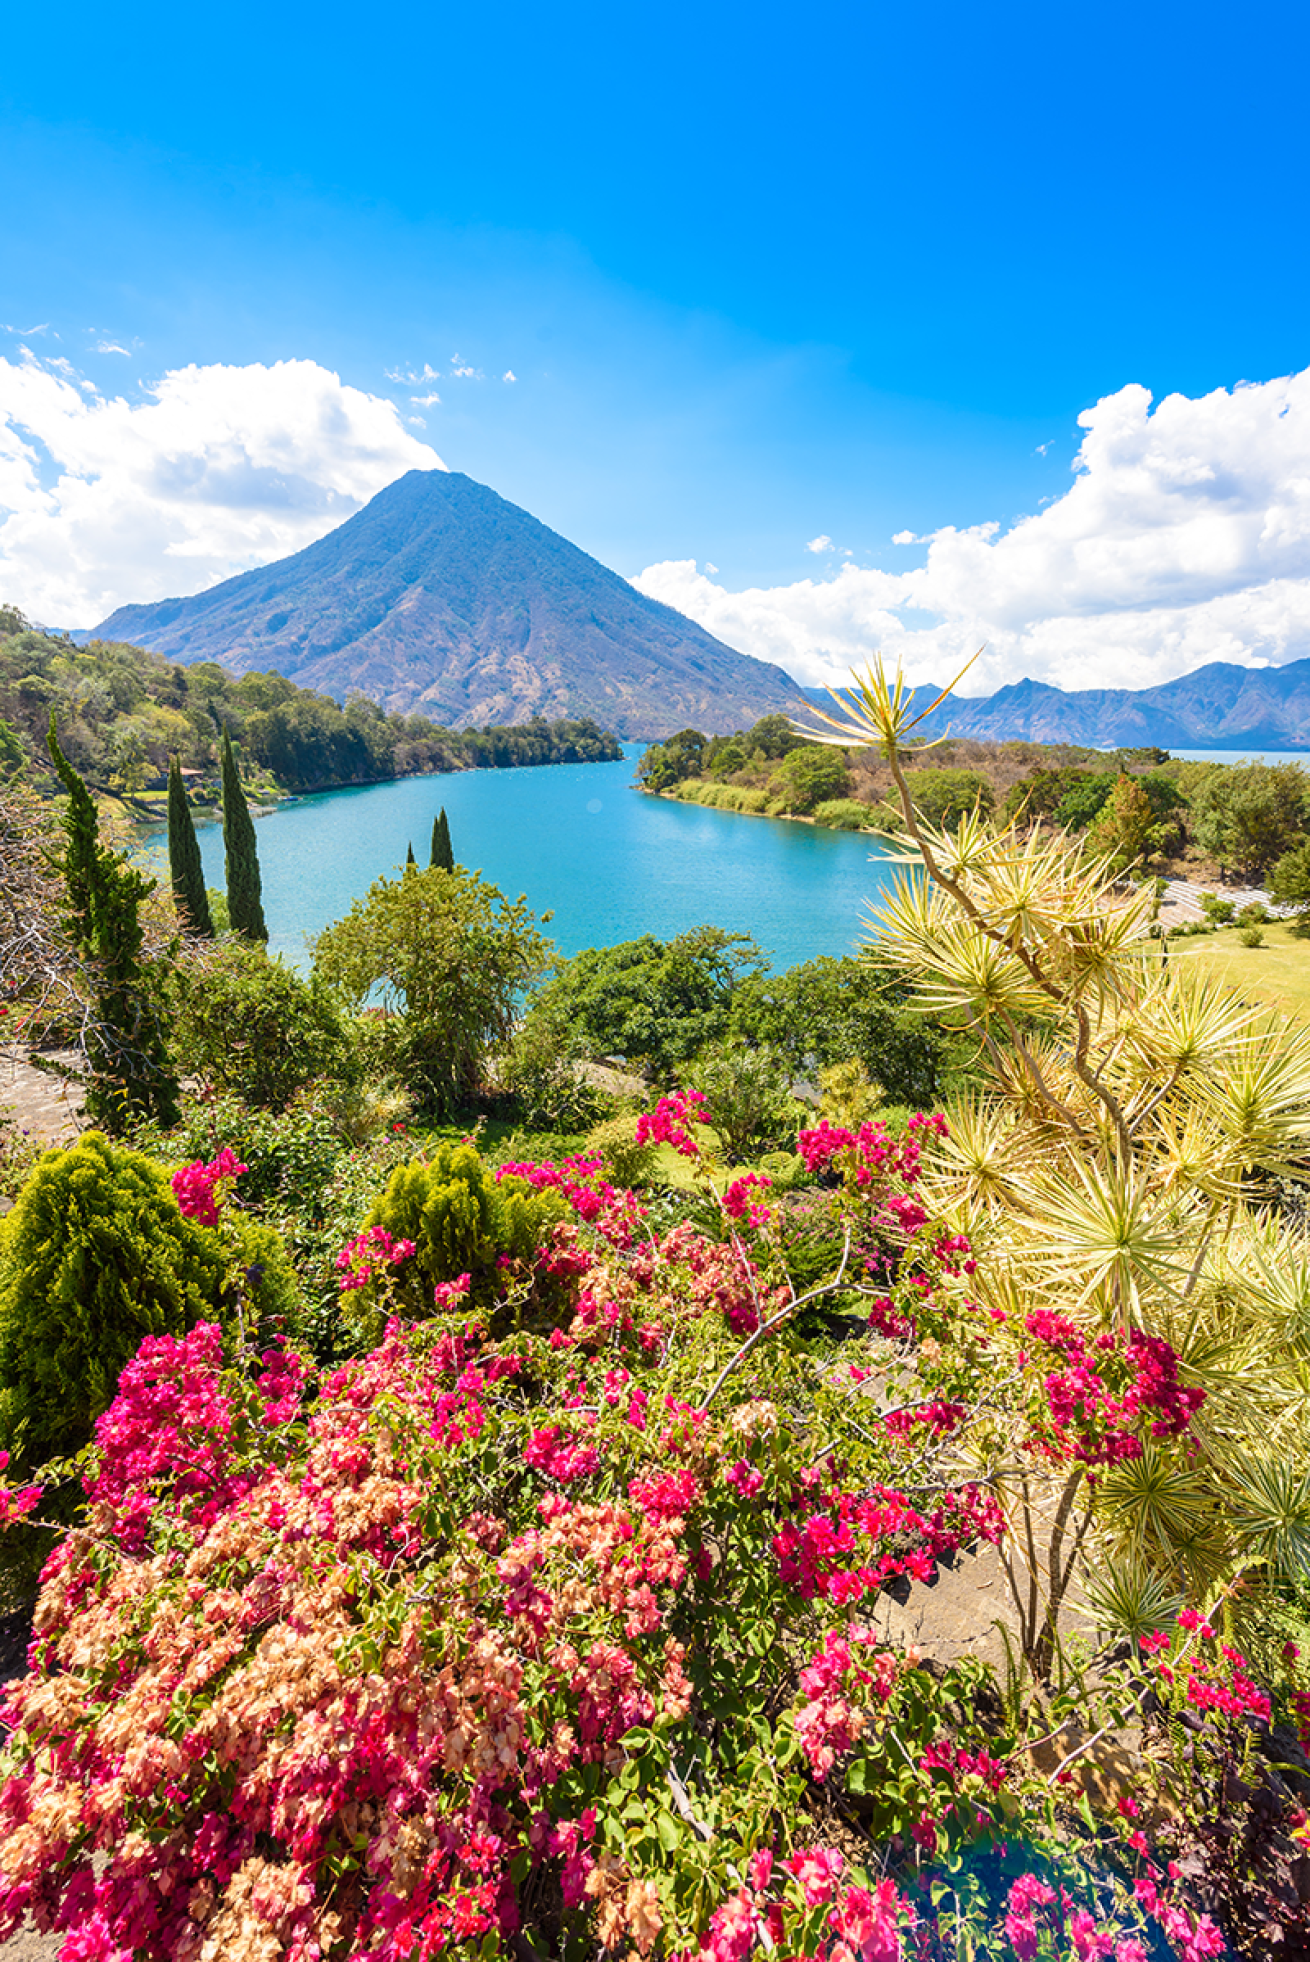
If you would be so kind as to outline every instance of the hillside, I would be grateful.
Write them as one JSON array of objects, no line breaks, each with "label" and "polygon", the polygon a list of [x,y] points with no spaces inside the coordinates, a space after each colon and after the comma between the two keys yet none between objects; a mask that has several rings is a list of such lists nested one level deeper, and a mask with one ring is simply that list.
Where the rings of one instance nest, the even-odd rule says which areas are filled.
[{"label": "hillside", "polygon": [[800,707],[799,690],[781,670],[738,653],[677,612],[647,597],[529,514],[460,473],[411,471],[378,494],[364,509],[317,543],[286,559],[239,576],[194,597],[120,608],[94,631],[100,638],[136,641],[182,664],[211,659],[238,673],[270,668],[339,698],[357,688],[393,711],[421,711],[448,726],[518,721],[534,716],[589,716],[623,736],[663,736],[689,723],[714,731],[732,729],[771,709]]},{"label": "hillside", "polygon": [[183,668],[130,643],[94,641],[84,645],[31,628],[15,609],[0,607],[0,781],[22,766],[53,788],[45,735],[53,713],[65,752],[94,787],[133,800],[164,787],[170,756],[178,755],[196,801],[216,799],[219,733],[226,728],[240,748],[243,772],[262,795],[314,791],[405,776],[489,767],[617,760],[622,753],[614,737],[588,720],[535,720],[523,726],[452,732],[422,717],[389,713],[356,693],[343,708],[327,696],[303,689],[279,674],[253,672],[237,678],[210,661]]},{"label": "hillside", "polygon": [[[980,741],[1023,740],[1114,748],[1151,745],[1169,748],[1276,748],[1310,746],[1310,658],[1275,668],[1251,669],[1215,662],[1178,679],[1146,689],[1061,690],[1026,678],[984,698],[954,697],[924,725],[922,732],[936,737],[944,733]],[[832,708],[827,690],[806,689],[806,696],[821,708]],[[919,698],[926,704],[938,690],[923,683]]]}]

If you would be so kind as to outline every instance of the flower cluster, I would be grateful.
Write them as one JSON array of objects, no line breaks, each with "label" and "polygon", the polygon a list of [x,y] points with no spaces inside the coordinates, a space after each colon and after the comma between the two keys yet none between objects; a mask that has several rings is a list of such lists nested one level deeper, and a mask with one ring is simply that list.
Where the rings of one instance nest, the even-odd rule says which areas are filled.
[{"label": "flower cluster", "polygon": [[[43,1488],[38,1484],[30,1484],[18,1488],[6,1486],[0,1481],[0,1531],[32,1512],[40,1502]],[[7,1470],[10,1460],[10,1453],[0,1449],[0,1474]]]},{"label": "flower cluster", "polygon": [[942,1556],[980,1538],[996,1541],[1003,1535],[1004,1521],[993,1495],[976,1485],[965,1485],[947,1494],[931,1514],[920,1513],[903,1493],[881,1485],[861,1494],[834,1489],[821,1508],[800,1519],[787,1519],[774,1537],[773,1546],[783,1582],[807,1599],[821,1597],[844,1606],[874,1595],[898,1575],[928,1581]]},{"label": "flower cluster", "polygon": [[196,1161],[174,1172],[170,1181],[181,1211],[185,1217],[205,1226],[217,1226],[219,1219],[220,1204],[228,1185],[248,1170],[247,1166],[238,1160],[231,1148],[224,1146],[211,1162]]},{"label": "flower cluster", "polygon": [[690,1128],[694,1124],[706,1125],[709,1121],[703,1094],[694,1090],[672,1092],[660,1098],[653,1111],[639,1115],[636,1128],[636,1141],[638,1145],[667,1143],[684,1156],[694,1157],[698,1155],[699,1147]]},{"label": "flower cluster", "polygon": [[873,1632],[857,1625],[844,1632],[830,1629],[822,1646],[800,1672],[799,1688],[807,1700],[795,1718],[795,1728],[815,1780],[824,1781],[839,1757],[849,1751],[863,1732],[868,1721],[864,1710],[851,1704],[850,1693],[854,1686],[866,1687],[881,1704],[891,1696],[900,1669],[895,1655],[884,1649],[862,1661],[856,1651],[875,1648],[879,1639]]},{"label": "flower cluster", "polygon": [[363,1288],[382,1270],[399,1265],[413,1256],[416,1250],[415,1242],[405,1239],[395,1239],[385,1228],[374,1226],[365,1229],[347,1244],[337,1256],[335,1265],[341,1277],[340,1285],[343,1292]]},{"label": "flower cluster", "polygon": [[1268,1724],[1271,1714],[1271,1699],[1252,1682],[1248,1660],[1238,1650],[1219,1641],[1215,1628],[1194,1609],[1183,1609],[1177,1619],[1177,1630],[1173,1636],[1159,1629],[1141,1639],[1139,1646],[1145,1655],[1153,1659],[1158,1676],[1175,1703],[1185,1703],[1202,1715],[1212,1712],[1233,1719],[1249,1716]]},{"label": "flower cluster", "polygon": [[772,1209],[751,1199],[752,1189],[768,1190],[773,1182],[764,1174],[746,1173],[731,1181],[725,1188],[721,1196],[722,1209],[729,1219],[747,1224],[754,1230],[767,1224],[772,1216]]},{"label": "flower cluster", "polygon": [[[1091,1338],[1067,1317],[1041,1309],[1026,1316],[1024,1330],[1058,1365],[1042,1374],[1045,1409],[1038,1416],[1031,1445],[1054,1460],[1079,1460],[1090,1465],[1112,1464],[1140,1457],[1143,1446],[1138,1427],[1145,1421],[1151,1437],[1164,1438],[1183,1434],[1206,1398],[1204,1390],[1179,1383],[1177,1356],[1168,1343],[1137,1330],[1107,1331]],[[1021,1365],[1030,1361],[1026,1351],[1019,1351]]]}]

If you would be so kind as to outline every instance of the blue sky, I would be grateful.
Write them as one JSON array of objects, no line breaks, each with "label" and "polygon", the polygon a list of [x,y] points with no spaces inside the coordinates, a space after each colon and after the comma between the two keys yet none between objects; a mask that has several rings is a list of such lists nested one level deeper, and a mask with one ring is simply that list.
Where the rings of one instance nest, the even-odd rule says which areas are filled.
[{"label": "blue sky", "polygon": [[[819,13],[752,7],[389,9],[374,16],[335,6],[25,10],[8,18],[0,94],[0,321],[0,357],[48,364],[132,405],[175,370],[309,362],[394,407],[397,429],[529,509],[617,569],[792,665],[843,662],[893,617],[911,635],[947,617],[942,570],[916,587],[885,584],[931,571],[933,535],[987,525],[986,552],[1070,494],[1072,460],[1098,431],[1077,418],[1133,386],[1190,399],[1301,375],[1310,363],[1303,83],[1309,35],[1303,8],[961,6],[930,9],[838,6]],[[76,533],[76,498],[50,495],[69,469],[29,395],[8,410],[48,504],[12,530],[0,575],[49,605],[176,591],[305,540],[272,520],[203,548],[154,534],[97,586],[58,571],[95,553]],[[1097,651],[1022,640],[1033,620],[1159,609],[1162,594],[1039,580],[1026,602],[987,560],[991,613],[951,600],[961,646],[975,626],[1019,636],[990,677],[1046,660],[1053,679]],[[1238,633],[1235,657],[1262,661],[1310,651],[1310,614],[1283,605]],[[1213,416],[1201,420],[1245,484],[1239,503],[1288,501],[1257,461],[1267,447],[1258,415],[1239,458]],[[1152,451],[1154,417],[1139,407],[1136,464],[1115,448],[1096,521],[1122,533],[1128,482]],[[1225,650],[1233,628],[1156,620],[1146,637],[1158,662]],[[1245,556],[1181,604],[1202,605],[1310,572]],[[839,632],[812,589],[843,580],[842,567],[878,575]],[[324,504],[324,525],[360,499],[359,471]],[[1302,424],[1310,404],[1262,396],[1266,415]],[[955,648],[949,633],[917,648],[930,666]],[[1134,669],[1142,636],[1117,657]]]}]

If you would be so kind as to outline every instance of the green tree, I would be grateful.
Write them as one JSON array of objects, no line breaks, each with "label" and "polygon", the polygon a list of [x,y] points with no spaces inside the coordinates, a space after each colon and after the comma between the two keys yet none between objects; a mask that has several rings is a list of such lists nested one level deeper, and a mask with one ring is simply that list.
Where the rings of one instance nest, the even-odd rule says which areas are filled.
[{"label": "green tree", "polygon": [[706,924],[665,943],[649,935],[610,947],[587,950],[560,965],[528,1009],[528,1024],[569,1027],[580,1039],[584,1055],[617,1055],[665,1080],[709,1042],[727,1035],[733,993],[746,977],[766,966],[753,940]]},{"label": "green tree", "polygon": [[660,791],[671,787],[682,780],[701,776],[706,749],[706,738],[699,731],[687,728],[646,750],[637,765],[637,777],[651,790]]},{"label": "green tree", "polygon": [[170,762],[168,808],[168,843],[171,879],[174,901],[185,930],[199,937],[212,938],[214,931],[207,898],[201,856],[178,757],[174,755]]},{"label": "green tree", "polygon": [[324,1077],[347,1083],[356,1073],[350,1037],[329,991],[318,978],[307,981],[279,960],[270,959],[262,945],[233,938],[216,946],[193,948],[179,961],[172,978],[177,1044],[191,1072],[257,1107],[282,1109],[305,1084]]},{"label": "green tree", "polygon": [[979,771],[967,768],[921,767],[914,772],[911,784],[916,810],[931,824],[953,831],[965,814],[977,810],[987,815],[994,807],[994,795],[991,784]]},{"label": "green tree", "polygon": [[811,745],[793,749],[780,762],[769,778],[769,792],[784,804],[787,810],[803,815],[811,814],[818,804],[847,796],[850,790],[850,779],[844,758],[833,750]]},{"label": "green tree", "polygon": [[454,871],[454,860],[447,813],[443,805],[433,822],[429,867]]},{"label": "green tree", "polygon": [[375,990],[390,1017],[384,1034],[395,1066],[419,1101],[446,1114],[464,1106],[481,1090],[488,1054],[511,1037],[519,994],[539,981],[547,968],[551,951],[524,899],[511,903],[492,885],[460,868],[452,873],[429,867],[396,880],[379,879],[344,918],[325,930],[314,943],[314,972],[361,1010]]},{"label": "green tree", "polygon": [[1310,838],[1280,857],[1274,867],[1269,882],[1270,895],[1281,904],[1294,906],[1298,909],[1291,930],[1299,938],[1310,938]]},{"label": "green tree", "polygon": [[254,827],[239,777],[230,732],[224,730],[221,749],[221,772],[226,881],[231,928],[252,940],[267,941],[268,933],[262,906],[262,887]]},{"label": "green tree", "polygon": [[792,1079],[817,1083],[824,1070],[850,1060],[857,1061],[892,1103],[927,1109],[942,1096],[954,1062],[952,1044],[935,1021],[904,1001],[905,988],[892,971],[867,958],[822,956],[777,975],[747,975],[733,996],[731,1010],[732,1032],[750,1043],[767,1046],[782,1056]]},{"label": "green tree", "polygon": [[66,896],[66,920],[72,945],[84,964],[89,984],[91,1015],[84,1039],[87,1068],[86,1107],[89,1114],[112,1131],[121,1131],[135,1116],[146,1116],[168,1125],[178,1118],[178,1086],[169,1061],[153,983],[142,957],[144,938],[139,915],[141,902],[155,886],[100,841],[97,811],[84,782],[61,751],[52,710],[47,740],[55,769],[69,796],[63,820],[65,845],[61,861]]},{"label": "green tree", "polygon": [[709,1119],[729,1163],[741,1163],[762,1151],[793,1142],[799,1106],[791,1098],[784,1059],[776,1051],[729,1039],[707,1045],[685,1072],[685,1083],[704,1094]]},{"label": "green tree", "polygon": [[1192,798],[1192,829],[1198,844],[1224,868],[1257,876],[1298,845],[1306,833],[1310,780],[1299,764],[1255,765],[1216,769],[1199,784]]}]

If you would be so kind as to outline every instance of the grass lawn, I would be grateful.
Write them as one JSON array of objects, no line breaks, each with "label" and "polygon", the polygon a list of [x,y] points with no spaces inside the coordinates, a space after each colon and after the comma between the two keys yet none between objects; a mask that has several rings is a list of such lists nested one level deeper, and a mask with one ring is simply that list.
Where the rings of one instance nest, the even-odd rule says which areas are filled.
[{"label": "grass lawn", "polygon": [[1169,942],[1169,960],[1195,960],[1207,971],[1237,989],[1253,1001],[1274,1005],[1292,1018],[1310,1022],[1310,940],[1296,940],[1285,923],[1270,923],[1264,927],[1264,944],[1251,949],[1240,944],[1237,929],[1225,929],[1214,935]]}]

